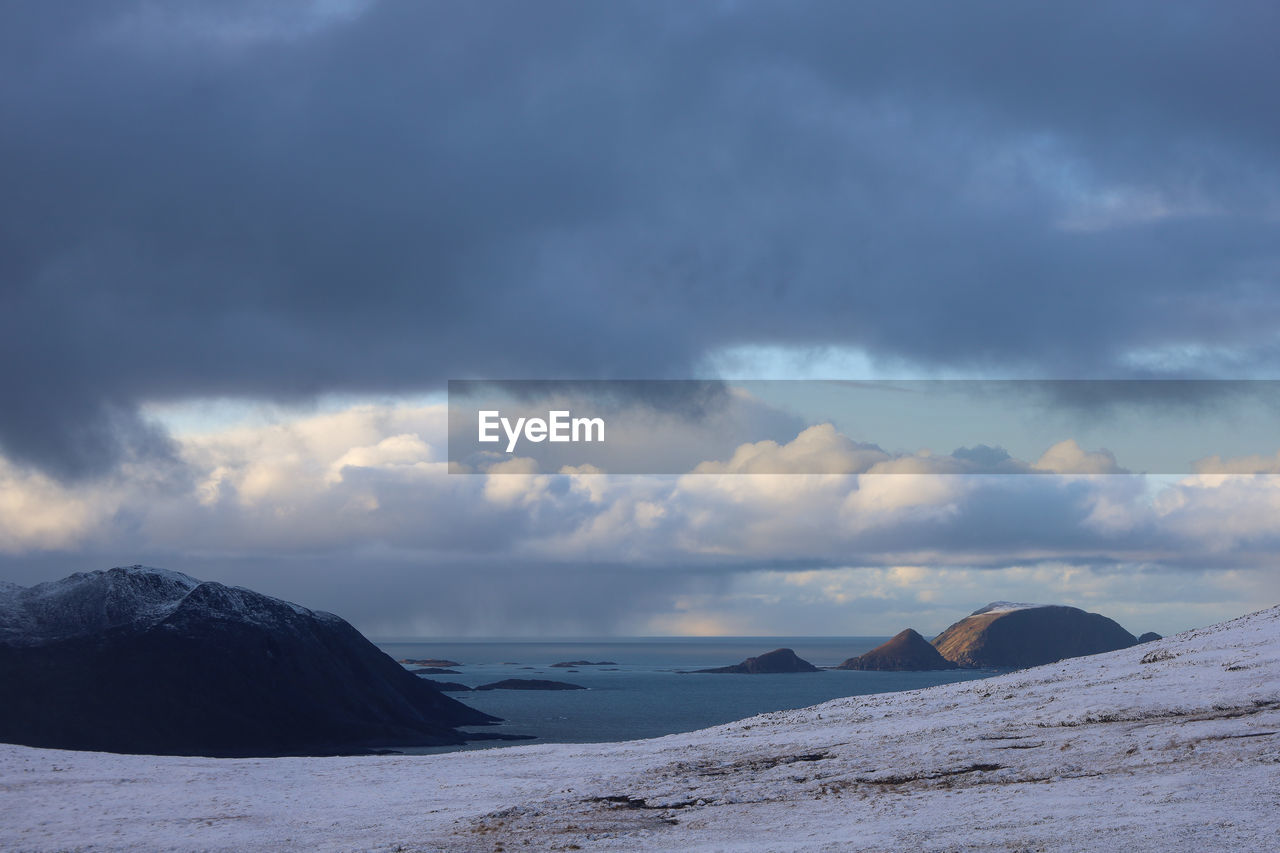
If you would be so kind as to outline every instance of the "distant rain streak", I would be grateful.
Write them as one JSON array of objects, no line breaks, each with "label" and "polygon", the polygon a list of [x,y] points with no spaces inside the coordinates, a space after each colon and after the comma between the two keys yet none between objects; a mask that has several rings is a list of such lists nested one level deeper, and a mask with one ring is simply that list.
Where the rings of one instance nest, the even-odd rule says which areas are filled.
[{"label": "distant rain streak", "polygon": [[507,440],[506,453],[513,453],[520,438],[536,443],[546,440],[553,442],[604,442],[604,420],[600,418],[572,417],[569,410],[549,410],[547,419],[518,417],[513,424],[510,418],[502,417],[499,410],[481,410],[478,414],[478,442],[500,442],[499,427],[505,433]]}]

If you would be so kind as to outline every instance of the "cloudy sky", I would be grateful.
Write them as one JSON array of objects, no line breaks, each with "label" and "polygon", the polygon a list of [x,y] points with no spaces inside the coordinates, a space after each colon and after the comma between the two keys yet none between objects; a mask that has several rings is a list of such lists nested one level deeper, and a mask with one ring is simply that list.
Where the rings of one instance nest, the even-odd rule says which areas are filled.
[{"label": "cloudy sky", "polygon": [[1280,441],[1242,453],[1225,439],[1212,470],[1192,459],[1173,477],[1104,473],[1145,469],[1116,448],[1057,433],[1012,461],[1056,476],[993,475],[964,447],[908,447],[807,407],[741,396],[750,428],[709,442],[704,423],[671,427],[701,474],[634,476],[545,472],[513,458],[503,473],[447,474],[446,379],[824,378],[1280,379],[1280,74],[1275,3],[646,3],[72,0],[3,3],[0,16],[0,578],[25,584],[120,563],[148,563],[249,586],[342,614],[371,634],[879,634],[911,625],[929,633],[994,598],[1065,602],[1108,613],[1133,630],[1174,631],[1279,602],[1280,477]]}]

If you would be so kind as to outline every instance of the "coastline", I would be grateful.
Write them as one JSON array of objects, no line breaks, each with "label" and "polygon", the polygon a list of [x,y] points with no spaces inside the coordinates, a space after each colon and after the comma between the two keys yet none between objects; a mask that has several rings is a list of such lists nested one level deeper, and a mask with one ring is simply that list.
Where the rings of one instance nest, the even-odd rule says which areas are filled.
[{"label": "coastline", "polygon": [[493,850],[495,845],[616,850],[952,848],[1135,849],[1262,849],[1277,842],[1275,768],[1280,759],[1280,607],[1149,644],[965,683],[902,693],[854,697],[652,740],[599,744],[544,744],[428,756],[292,759],[160,758],[0,746],[0,846],[11,849],[316,849]]}]

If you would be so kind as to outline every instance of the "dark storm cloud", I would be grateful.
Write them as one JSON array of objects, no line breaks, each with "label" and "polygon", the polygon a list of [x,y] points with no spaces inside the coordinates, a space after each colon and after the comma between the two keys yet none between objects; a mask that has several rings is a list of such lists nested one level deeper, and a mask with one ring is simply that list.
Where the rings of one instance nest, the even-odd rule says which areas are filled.
[{"label": "dark storm cloud", "polygon": [[[0,438],[4,452],[64,475],[86,474],[165,443],[135,415],[139,401],[218,395],[301,398],[327,390],[379,392],[436,387],[442,379],[687,376],[710,351],[741,344],[848,345],[924,367],[962,366],[1001,375],[1084,376],[1160,371],[1164,348],[1211,353],[1182,373],[1275,367],[1279,112],[1275,107],[1277,9],[1271,4],[1117,3],[1102,5],[373,3],[327,19],[304,4],[6,3],[0,13]],[[1131,352],[1157,355],[1134,368]]]},{"label": "dark storm cloud", "polygon": [[1181,379],[1148,377],[1127,379],[1028,379],[1006,380],[967,379],[846,383],[855,386],[892,389],[918,393],[950,393],[976,400],[986,400],[994,409],[998,405],[1011,407],[1032,405],[1049,409],[1063,409],[1098,417],[1125,411],[1136,411],[1147,415],[1167,418],[1201,410],[1226,409],[1248,403],[1263,404],[1271,408],[1280,407],[1280,381],[1269,379]]},{"label": "dark storm cloud", "polygon": [[503,396],[523,402],[541,402],[554,397],[590,400],[593,404],[612,412],[634,406],[642,406],[693,421],[697,421],[722,411],[732,403],[729,385],[722,380],[662,380],[640,379],[618,380],[464,380],[451,380],[448,385],[449,396],[459,400]]}]

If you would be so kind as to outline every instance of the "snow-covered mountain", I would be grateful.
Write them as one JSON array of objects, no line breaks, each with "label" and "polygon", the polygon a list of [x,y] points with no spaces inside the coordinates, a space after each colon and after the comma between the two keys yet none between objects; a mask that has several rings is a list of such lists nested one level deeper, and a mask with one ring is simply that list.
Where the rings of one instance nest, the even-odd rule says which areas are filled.
[{"label": "snow-covered mountain", "polygon": [[0,680],[7,696],[0,704],[0,741],[50,747],[136,752],[219,755],[317,754],[399,745],[461,743],[455,726],[491,723],[492,718],[451,699],[399,666],[342,619],[246,589],[204,582],[176,572],[134,566],[84,573],[28,588],[8,584],[0,590]]},{"label": "snow-covered mountain", "polygon": [[1000,613],[1018,610],[1032,609],[1047,606],[1043,604],[1003,601],[995,601],[975,611],[969,615],[976,616],[988,613]]},{"label": "snow-covered mountain", "polygon": [[[159,624],[182,607],[213,618],[234,618],[268,625],[285,609],[302,618],[337,620],[333,614],[308,610],[292,603],[241,588],[201,582],[183,573],[136,565],[101,571],[75,573],[62,579],[26,588],[11,584],[0,587],[0,642],[17,646],[32,646],[93,635],[125,626],[137,628]],[[192,597],[192,593],[203,586],[202,594]]]},{"label": "snow-covered mountain", "polygon": [[772,851],[951,850],[1145,851],[1276,850],[1280,842],[1280,607],[1139,646],[980,680],[904,693],[851,697],[805,709],[768,714],[707,730],[627,743],[543,745],[429,756],[265,760],[221,760],[73,753],[0,745],[0,849],[448,850]]}]

